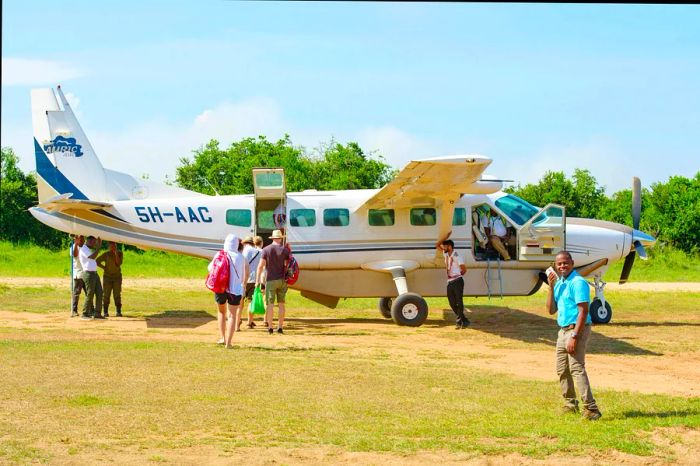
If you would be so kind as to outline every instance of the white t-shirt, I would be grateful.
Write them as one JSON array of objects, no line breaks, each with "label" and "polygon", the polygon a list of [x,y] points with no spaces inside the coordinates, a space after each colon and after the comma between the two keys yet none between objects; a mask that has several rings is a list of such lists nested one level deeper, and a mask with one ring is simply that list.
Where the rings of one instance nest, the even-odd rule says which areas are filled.
[{"label": "white t-shirt", "polygon": [[96,260],[88,257],[95,252],[85,244],[79,249],[79,260],[81,264],[83,271],[92,272],[97,272],[97,267]]},{"label": "white t-shirt", "polygon": [[507,231],[502,219],[499,216],[489,217],[482,215],[481,218],[481,224],[485,227],[490,229],[490,234],[496,236],[503,237],[507,235]]},{"label": "white t-shirt", "polygon": [[229,251],[230,276],[229,281],[228,293],[235,295],[243,295],[243,281],[245,277],[243,277],[245,269],[245,260],[243,254],[238,252],[230,253]]},{"label": "white t-shirt", "polygon": [[73,273],[73,278],[76,279],[82,278],[82,274],[83,270],[81,262],[79,256],[77,257],[73,257],[73,251],[74,247],[72,245],[70,248],[70,256],[72,257]]},{"label": "white t-shirt", "polygon": [[460,265],[464,265],[464,262],[458,254],[454,249],[452,253],[453,254],[443,253],[445,261],[446,268],[448,281],[452,281],[462,277]]},{"label": "white t-shirt", "polygon": [[246,243],[242,252],[245,260],[248,264],[249,270],[248,283],[254,283],[256,278],[256,273],[260,260],[262,256],[262,250],[254,247]]}]

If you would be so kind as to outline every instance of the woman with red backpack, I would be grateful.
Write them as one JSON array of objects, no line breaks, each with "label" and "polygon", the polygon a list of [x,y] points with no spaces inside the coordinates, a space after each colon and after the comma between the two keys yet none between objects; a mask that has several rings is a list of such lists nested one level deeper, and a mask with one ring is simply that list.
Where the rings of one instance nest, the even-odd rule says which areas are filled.
[{"label": "woman with red backpack", "polygon": [[[231,342],[236,328],[235,322],[238,308],[240,306],[248,275],[247,264],[239,249],[240,239],[232,233],[226,236],[223,250],[219,251],[208,266],[209,274],[206,281],[206,286],[215,293],[215,299],[218,309],[217,318],[220,337],[216,344],[225,344],[228,349],[232,348]],[[225,321],[228,316],[228,322]]]}]

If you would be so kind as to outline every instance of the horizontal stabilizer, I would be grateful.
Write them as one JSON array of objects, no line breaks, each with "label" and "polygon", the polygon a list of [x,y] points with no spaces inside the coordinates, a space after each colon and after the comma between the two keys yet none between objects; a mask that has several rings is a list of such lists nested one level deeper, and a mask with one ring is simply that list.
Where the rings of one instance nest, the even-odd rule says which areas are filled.
[{"label": "horizontal stabilizer", "polygon": [[81,199],[71,199],[72,193],[65,193],[49,199],[43,202],[39,203],[37,207],[50,211],[80,210],[94,210],[107,208],[112,206],[112,204],[103,202],[93,201]]}]

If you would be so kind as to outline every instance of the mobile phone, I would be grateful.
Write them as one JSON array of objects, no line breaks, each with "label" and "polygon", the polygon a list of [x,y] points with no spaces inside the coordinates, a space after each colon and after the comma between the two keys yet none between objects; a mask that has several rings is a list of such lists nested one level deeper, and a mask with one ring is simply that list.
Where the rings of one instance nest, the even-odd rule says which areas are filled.
[{"label": "mobile phone", "polygon": [[546,271],[546,275],[549,277],[550,274],[553,274],[558,277],[558,276],[553,268],[553,267],[550,266]]}]

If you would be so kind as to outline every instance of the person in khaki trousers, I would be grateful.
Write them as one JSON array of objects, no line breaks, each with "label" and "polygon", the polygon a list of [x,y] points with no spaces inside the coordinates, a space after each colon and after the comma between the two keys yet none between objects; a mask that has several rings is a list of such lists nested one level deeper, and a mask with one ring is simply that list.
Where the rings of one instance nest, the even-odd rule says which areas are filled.
[{"label": "person in khaki trousers", "polygon": [[108,251],[105,252],[96,259],[97,265],[104,270],[103,277],[103,300],[104,316],[109,317],[108,310],[110,303],[110,295],[113,295],[116,308],[116,317],[122,317],[122,304],[121,297],[122,279],[121,266],[123,262],[123,253],[117,249],[117,243],[110,241],[108,244]]},{"label": "person in khaki trousers", "polygon": [[571,254],[563,249],[555,258],[556,273],[550,268],[547,272],[549,285],[546,308],[550,315],[558,312],[557,322],[560,327],[556,347],[556,367],[560,382],[562,395],[565,399],[564,412],[578,413],[578,404],[574,382],[583,402],[583,418],[590,420],[597,420],[602,416],[591,391],[590,384],[585,366],[586,347],[591,333],[591,319],[589,312],[590,291],[588,283],[573,268],[574,263]]}]

